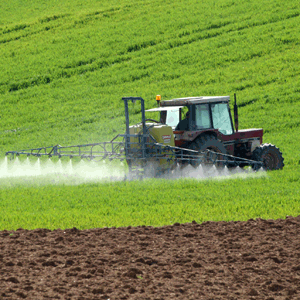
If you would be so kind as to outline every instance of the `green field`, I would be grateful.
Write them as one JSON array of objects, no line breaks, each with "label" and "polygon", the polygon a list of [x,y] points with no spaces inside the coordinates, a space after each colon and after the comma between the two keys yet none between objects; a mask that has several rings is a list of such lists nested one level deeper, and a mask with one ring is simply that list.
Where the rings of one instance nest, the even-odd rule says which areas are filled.
[{"label": "green field", "polygon": [[267,176],[263,173],[245,177],[241,176],[234,179],[225,178],[200,180],[192,179],[164,180],[152,179],[134,182],[93,183],[73,186],[68,184],[54,185],[32,183],[30,187],[19,184],[11,188],[0,189],[0,196],[2,200],[0,205],[1,211],[6,213],[0,215],[1,229],[16,229],[21,227],[26,229],[43,228],[69,228],[76,227],[81,229],[103,227],[148,225],[157,226],[195,221],[200,223],[209,220],[217,221],[222,220],[246,220],[250,218],[285,218],[286,214],[293,215],[299,215],[299,204],[300,182],[299,177],[289,172],[284,175],[284,171],[277,171]]},{"label": "green field", "polygon": [[[161,94],[163,100],[187,96],[231,95],[237,94],[240,128],[264,128],[264,142],[276,144],[283,153],[286,162],[283,170],[245,178],[218,180],[181,179],[177,180],[155,179],[138,182],[87,182],[75,184],[70,181],[52,184],[50,179],[36,178],[29,180],[19,180],[0,177],[0,230],[7,229],[48,227],[52,229],[71,227],[86,228],[107,226],[152,225],[158,226],[180,222],[215,220],[245,220],[251,218],[283,218],[287,215],[299,216],[300,210],[300,126],[299,114],[300,108],[300,36],[300,10],[298,1],[258,0],[236,2],[229,0],[203,2],[195,1],[105,1],[53,1],[22,1],[12,0],[0,4],[0,136],[0,160],[4,159],[5,151],[44,146],[82,144],[109,140],[125,129],[124,110],[121,98],[125,96],[141,96],[146,100],[146,108],[155,107],[155,94]],[[140,121],[139,106],[130,106],[131,124]]]}]

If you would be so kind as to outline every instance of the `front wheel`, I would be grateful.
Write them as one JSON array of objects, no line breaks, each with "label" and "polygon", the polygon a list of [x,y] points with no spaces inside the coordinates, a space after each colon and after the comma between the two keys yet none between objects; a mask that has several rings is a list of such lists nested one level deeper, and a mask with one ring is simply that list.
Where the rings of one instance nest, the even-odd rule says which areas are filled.
[{"label": "front wheel", "polygon": [[[284,166],[284,159],[281,152],[280,151],[275,145],[269,144],[262,144],[254,150],[252,156],[252,160],[257,161],[259,161],[263,163],[263,168],[266,170],[275,170],[282,169]],[[258,167],[254,167],[254,169],[256,168]]]}]

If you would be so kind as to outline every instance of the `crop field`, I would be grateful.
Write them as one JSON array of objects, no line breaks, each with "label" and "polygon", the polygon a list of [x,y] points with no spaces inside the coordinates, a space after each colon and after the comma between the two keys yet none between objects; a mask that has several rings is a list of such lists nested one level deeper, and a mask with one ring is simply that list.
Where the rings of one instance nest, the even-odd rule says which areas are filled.
[{"label": "crop field", "polygon": [[[259,217],[272,218],[299,214],[299,186],[300,143],[297,138],[300,134],[298,113],[300,106],[299,95],[299,9],[297,1],[242,2],[237,5],[230,1],[221,1],[217,3],[173,2],[90,1],[85,3],[62,1],[58,7],[55,1],[40,2],[32,1],[21,7],[16,0],[1,4],[0,17],[0,55],[3,62],[0,67],[1,138],[0,147],[3,157],[6,151],[59,144],[68,145],[105,141],[124,131],[124,111],[121,96],[142,96],[146,101],[146,108],[155,107],[155,94],[161,94],[163,99],[202,95],[231,95],[237,93],[241,128],[264,128],[264,142],[272,143],[279,147],[285,158],[285,169],[256,178],[206,181],[193,179],[137,182],[78,182],[72,178],[54,185],[48,175],[25,181],[0,176],[3,211],[0,224],[0,229],[34,228],[41,227],[62,228],[71,227],[75,219],[77,228],[135,225],[165,225],[175,222],[244,219]],[[131,106],[132,123],[138,122],[140,117],[138,107]],[[86,205],[77,206],[84,199]],[[208,199],[210,208],[204,208]],[[52,205],[45,204],[54,198]],[[82,210],[87,210],[83,217]]]},{"label": "crop field", "polygon": [[[300,197],[300,67],[300,8],[297,0],[209,1],[106,0],[70,1],[9,0],[0,2],[0,288],[0,299],[279,299],[299,299],[300,271],[299,233]],[[158,93],[165,100],[182,97],[228,95],[232,98],[236,92],[239,111],[239,129],[264,128],[263,142],[276,145],[284,155],[284,169],[277,171],[257,171],[236,169],[230,174],[225,170],[206,174],[194,169],[184,174],[132,181],[124,180],[128,166],[117,161],[97,163],[51,159],[18,158],[11,162],[5,155],[7,151],[58,145],[65,146],[106,141],[125,131],[124,96],[138,96],[144,98],[147,109],[156,106],[155,97]],[[140,106],[132,104],[129,108],[131,125],[140,122]],[[157,118],[150,113],[147,118]]]},{"label": "crop field", "polygon": [[[183,223],[194,220],[199,223],[209,220],[214,221],[236,221],[259,217],[267,219],[271,218],[285,218],[287,213],[291,215],[299,215],[299,181],[293,176],[287,176],[282,180],[282,170],[275,174],[267,175],[263,172],[250,175],[236,174],[236,178],[220,177],[216,179],[193,179],[189,178],[172,180],[164,179],[151,179],[135,182],[114,182],[73,185],[61,176],[53,185],[48,177],[48,184],[39,185],[27,179],[15,186],[16,181],[12,188],[0,188],[1,206],[2,213],[0,219],[2,230],[8,228],[24,228],[28,229],[41,228],[47,228],[51,229],[76,227],[80,229],[102,227],[120,227],[144,225],[159,226],[173,224],[177,222]],[[28,187],[25,183],[33,185]],[[289,184],[289,189],[284,188]]]},{"label": "crop field", "polygon": [[[224,1],[208,3],[169,1],[162,3],[157,1],[137,2],[126,1],[112,2],[89,1],[85,3],[62,1],[58,7],[55,1],[30,1],[21,7],[16,0],[1,4],[0,17],[0,55],[2,59],[0,84],[1,126],[0,149],[4,158],[5,151],[60,144],[67,145],[105,141],[124,131],[124,111],[121,96],[142,96],[146,101],[146,108],[155,107],[155,94],[161,94],[163,99],[202,95],[237,95],[239,108],[239,123],[242,128],[264,128],[264,142],[272,143],[279,147],[285,157],[285,169],[279,172],[269,172],[262,177],[245,179],[215,180],[156,180],[141,182],[78,182],[71,179],[52,184],[49,175],[25,180],[0,176],[2,213],[0,228],[5,229],[48,227],[53,229],[71,227],[75,219],[77,228],[137,225],[165,225],[175,222],[244,219],[259,217],[272,218],[299,214],[299,186],[300,143],[296,137],[300,134],[298,113],[300,106],[299,95],[299,9],[297,1],[240,2]],[[132,124],[140,120],[139,107],[131,106]],[[84,198],[85,204],[77,206]],[[80,212],[86,210],[84,217]]]}]

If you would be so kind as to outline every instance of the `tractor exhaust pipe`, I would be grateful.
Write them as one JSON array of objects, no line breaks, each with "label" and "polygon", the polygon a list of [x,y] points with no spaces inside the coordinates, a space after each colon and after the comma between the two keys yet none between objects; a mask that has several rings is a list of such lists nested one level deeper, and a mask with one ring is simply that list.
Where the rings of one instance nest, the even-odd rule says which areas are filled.
[{"label": "tractor exhaust pipe", "polygon": [[236,102],[236,94],[234,94],[234,102],[235,100],[234,105],[234,115],[235,129],[237,133],[238,131],[238,108]]}]

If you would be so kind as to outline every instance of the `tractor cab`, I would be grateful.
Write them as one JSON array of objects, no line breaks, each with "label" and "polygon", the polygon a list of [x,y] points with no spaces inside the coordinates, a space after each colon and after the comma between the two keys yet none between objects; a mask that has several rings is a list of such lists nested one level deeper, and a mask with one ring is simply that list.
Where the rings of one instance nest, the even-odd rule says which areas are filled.
[{"label": "tractor cab", "polygon": [[147,110],[149,112],[160,112],[160,122],[168,125],[172,127],[175,135],[177,131],[205,131],[209,130],[218,131],[224,135],[233,135],[234,130],[229,105],[229,96],[217,96],[213,97],[195,97],[172,99],[174,100],[161,101],[159,107]]}]

